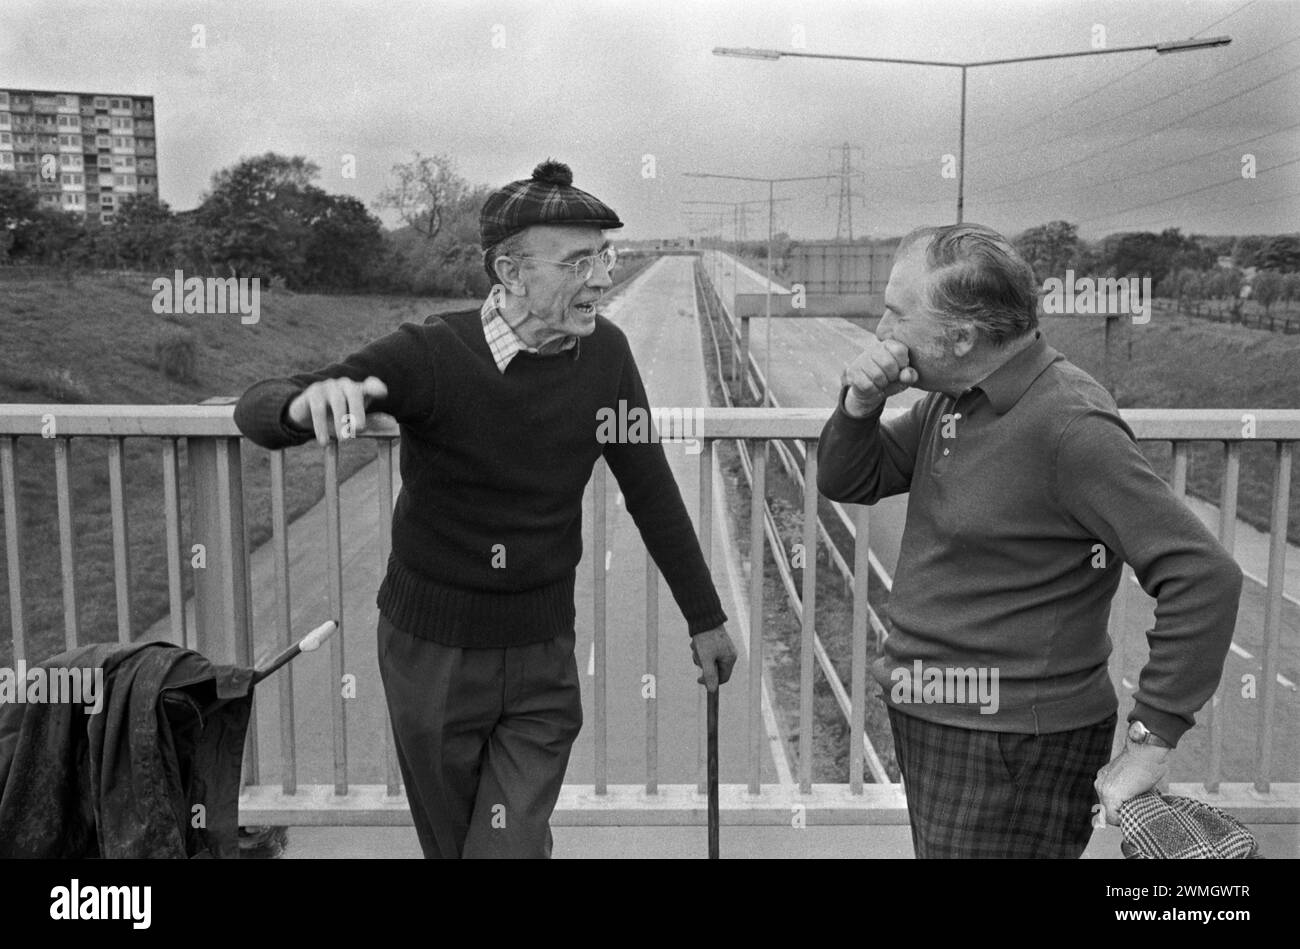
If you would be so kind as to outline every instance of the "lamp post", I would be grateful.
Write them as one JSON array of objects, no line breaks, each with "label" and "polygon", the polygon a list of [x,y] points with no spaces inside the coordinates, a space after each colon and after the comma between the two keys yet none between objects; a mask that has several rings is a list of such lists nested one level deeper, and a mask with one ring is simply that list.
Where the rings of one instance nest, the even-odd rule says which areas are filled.
[{"label": "lamp post", "polygon": [[830,175],[796,176],[792,177],[761,177],[692,172],[684,172],[685,177],[720,179],[767,183],[769,192],[767,201],[769,209],[767,251],[766,326],[763,406],[770,405],[771,323],[772,273],[773,261],[774,189],[775,183],[821,180],[837,177]]},{"label": "lamp post", "polygon": [[813,53],[772,49],[716,47],[713,55],[773,61],[786,57],[914,65],[961,69],[961,86],[958,170],[957,223],[962,223],[964,207],[964,170],[967,70],[978,67],[1142,51],[1153,51],[1161,55],[1229,45],[1231,37],[1220,36],[1210,38],[1146,44],[1071,52],[963,62]]}]

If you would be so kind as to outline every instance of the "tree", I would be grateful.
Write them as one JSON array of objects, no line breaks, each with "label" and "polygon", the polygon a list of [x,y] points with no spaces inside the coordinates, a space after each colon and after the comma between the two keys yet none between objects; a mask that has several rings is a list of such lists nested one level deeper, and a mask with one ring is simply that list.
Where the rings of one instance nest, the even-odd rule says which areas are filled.
[{"label": "tree", "polygon": [[39,230],[44,220],[37,194],[13,173],[0,173],[0,257],[22,258],[33,255],[39,243]]},{"label": "tree", "polygon": [[209,232],[209,245],[214,263],[224,267],[233,276],[281,277],[290,285],[301,279],[305,264],[311,199],[303,197],[320,168],[300,156],[287,157],[268,152],[261,156],[243,159],[234,166],[214,174],[211,189],[198,210],[198,223]]},{"label": "tree", "polygon": [[1270,318],[1270,330],[1272,327],[1272,318],[1269,312],[1271,307],[1280,297],[1283,283],[1281,275],[1273,271],[1261,270],[1256,275],[1252,283],[1252,290],[1251,295],[1264,309],[1265,316]]},{"label": "tree", "polygon": [[304,285],[318,287],[359,288],[373,281],[375,266],[383,254],[384,244],[381,225],[360,200],[348,195],[330,195],[314,186],[303,191],[301,208],[309,236],[300,279]]},{"label": "tree", "polygon": [[1013,242],[1020,254],[1033,268],[1038,277],[1053,275],[1064,277],[1064,270],[1069,269],[1079,255],[1080,243],[1076,225],[1059,220],[1023,231]]},{"label": "tree", "polygon": [[417,150],[410,162],[394,164],[392,171],[396,183],[381,192],[375,204],[376,208],[395,210],[403,222],[431,243],[443,229],[448,211],[459,203],[471,189],[456,172],[452,161],[445,155],[423,156]]},{"label": "tree", "polygon": [[114,256],[133,265],[139,270],[164,268],[172,264],[179,228],[175,217],[166,203],[151,195],[138,195],[127,200],[115,213],[112,224],[105,228]]},{"label": "tree", "polygon": [[1294,271],[1300,268],[1300,235],[1279,235],[1265,239],[1257,255],[1256,264],[1262,269],[1284,272]]}]

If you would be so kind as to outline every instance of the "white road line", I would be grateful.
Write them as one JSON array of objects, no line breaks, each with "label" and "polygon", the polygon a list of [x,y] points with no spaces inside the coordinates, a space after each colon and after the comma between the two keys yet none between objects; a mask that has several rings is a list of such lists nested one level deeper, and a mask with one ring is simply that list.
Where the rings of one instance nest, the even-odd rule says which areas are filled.
[{"label": "white road line", "polygon": [[612,550],[607,550],[605,557],[605,571],[608,572],[610,568],[610,566],[612,559]]},{"label": "white road line", "polygon": [[623,495],[620,490],[616,495],[616,506],[621,507],[624,501]]},{"label": "white road line", "polygon": [[588,664],[587,662],[587,675],[590,677],[594,677],[595,667],[595,643],[594,639],[590,645]]}]

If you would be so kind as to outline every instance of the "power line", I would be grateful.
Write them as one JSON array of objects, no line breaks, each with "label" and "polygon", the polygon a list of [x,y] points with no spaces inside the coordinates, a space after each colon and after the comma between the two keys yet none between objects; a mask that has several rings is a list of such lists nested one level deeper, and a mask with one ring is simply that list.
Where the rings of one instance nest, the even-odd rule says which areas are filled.
[{"label": "power line", "polygon": [[[1086,190],[1145,176],[1219,153],[1238,149],[1261,139],[1271,137],[1300,127],[1300,121],[1284,128],[1268,132],[1240,142],[1233,143],[1202,153],[1142,171],[1085,183],[1077,187],[1055,192],[1037,193],[1033,196],[1035,200],[1077,193]],[[1021,196],[991,201],[980,201],[981,205],[997,206],[1022,201]]]},{"label": "power line", "polygon": [[[1206,215],[1212,215],[1223,211],[1236,210],[1257,206],[1263,204],[1272,204],[1286,199],[1300,198],[1300,191],[1268,197],[1245,203],[1231,203],[1212,209],[1199,210],[1197,214]],[[1141,222],[1127,222],[1123,224],[1111,226],[1114,231],[1146,226],[1152,224],[1168,224],[1168,217],[1159,219],[1151,219]]]},{"label": "power line", "polygon": [[[1234,177],[1229,179],[1163,198],[1125,209],[1127,212],[1153,206],[1240,182],[1245,179]],[[1259,170],[1256,174],[1261,174],[1300,162],[1300,156]],[[1104,220],[1113,215],[1107,214],[1079,220],[1079,224],[1100,220]]]},{"label": "power line", "polygon": [[[1157,134],[1196,116],[1230,102],[1238,100],[1245,95],[1300,70],[1300,66],[1295,66],[1252,87],[1235,92],[1224,98],[1173,120],[1165,125],[1127,140],[1117,145],[1106,147],[1106,155],[1132,144],[1153,137]],[[988,189],[982,192],[981,196],[990,194],[1023,184],[1093,159],[1101,153],[1095,153],[1080,157],[1064,164],[1052,167],[1041,172]]]}]

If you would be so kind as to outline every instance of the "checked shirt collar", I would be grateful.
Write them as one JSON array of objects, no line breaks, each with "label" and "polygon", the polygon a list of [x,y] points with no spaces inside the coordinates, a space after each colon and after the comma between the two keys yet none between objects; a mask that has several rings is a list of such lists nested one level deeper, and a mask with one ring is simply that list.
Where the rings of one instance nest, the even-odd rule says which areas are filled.
[{"label": "checked shirt collar", "polygon": [[[508,365],[519,352],[538,353],[538,347],[528,347],[503,317],[499,304],[499,294],[504,288],[498,284],[493,286],[481,309],[481,316],[485,337],[499,371],[504,374]],[[566,351],[580,347],[580,339],[575,336],[567,336],[557,351]]]}]

